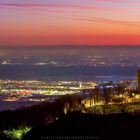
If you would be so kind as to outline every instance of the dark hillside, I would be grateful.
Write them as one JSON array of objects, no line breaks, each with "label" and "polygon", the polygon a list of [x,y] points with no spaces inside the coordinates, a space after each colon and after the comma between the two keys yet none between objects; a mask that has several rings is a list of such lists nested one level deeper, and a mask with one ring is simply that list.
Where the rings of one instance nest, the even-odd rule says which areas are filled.
[{"label": "dark hillside", "polygon": [[27,134],[23,139],[24,140],[28,140],[32,139],[36,140],[43,139],[48,139],[52,138],[55,139],[59,138],[63,139],[67,138],[68,139],[72,138],[79,139],[100,139],[123,140],[140,138],[139,132],[140,124],[140,116],[138,115],[132,116],[134,115],[128,114],[121,114],[105,115],[100,115],[86,114],[75,112],[76,113],[71,113],[63,117],[54,123],[50,125],[44,126],[46,125],[39,126],[34,128],[29,132]]}]

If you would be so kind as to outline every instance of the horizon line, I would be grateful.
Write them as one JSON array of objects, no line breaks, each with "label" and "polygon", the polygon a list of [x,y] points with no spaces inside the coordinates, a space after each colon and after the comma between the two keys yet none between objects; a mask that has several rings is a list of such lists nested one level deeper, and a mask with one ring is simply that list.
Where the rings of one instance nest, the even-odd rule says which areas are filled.
[{"label": "horizon line", "polygon": [[0,45],[0,49],[17,48],[21,49],[22,48],[33,48],[31,49],[35,48],[39,48],[37,49],[41,48],[45,48],[56,47],[87,47],[85,48],[90,47],[123,47],[121,48],[126,47],[130,47],[128,48],[136,47],[140,47],[140,45],[88,45],[84,44],[86,45],[82,45],[72,44],[73,45],[69,44],[64,44],[62,45],[10,45],[12,46],[8,45]]}]

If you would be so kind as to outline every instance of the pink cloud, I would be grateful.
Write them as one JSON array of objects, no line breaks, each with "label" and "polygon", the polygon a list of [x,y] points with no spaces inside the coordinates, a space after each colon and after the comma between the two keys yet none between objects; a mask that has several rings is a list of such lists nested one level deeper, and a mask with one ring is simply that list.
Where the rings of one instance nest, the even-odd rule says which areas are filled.
[{"label": "pink cloud", "polygon": [[113,3],[118,3],[131,4],[140,4],[140,1],[138,0],[94,0],[97,2],[106,2],[110,3],[108,2]]},{"label": "pink cloud", "polygon": [[0,3],[0,7],[6,7],[4,8],[9,7],[24,8],[32,9],[35,10],[39,8],[41,9],[50,8],[61,8],[72,9],[87,10],[98,10],[107,11],[105,10],[110,11],[127,11],[130,9],[124,8],[119,8],[105,7],[89,6],[74,5],[62,4],[24,4],[8,3]]},{"label": "pink cloud", "polygon": [[98,2],[129,2],[129,0],[95,0]]},{"label": "pink cloud", "polygon": [[86,18],[82,17],[80,17],[76,16],[78,17],[74,19],[77,20],[83,20],[91,22],[107,23],[110,24],[119,24],[129,26],[140,27],[140,22],[136,22],[124,21],[115,20],[102,18],[92,17],[84,17]]},{"label": "pink cloud", "polygon": [[[66,8],[71,8],[77,10],[77,9],[82,10],[100,10],[98,11],[102,10],[107,11],[105,10],[116,11],[127,11],[128,9],[128,11],[131,9],[119,8],[119,9],[117,8],[113,9],[115,8],[104,7],[88,6],[74,5],[58,4],[23,4],[7,3],[0,3],[0,8],[5,9],[10,9],[14,10],[14,8],[27,9],[41,11],[45,11],[52,14],[54,13],[61,14],[66,14],[65,10],[63,9]],[[72,15],[66,15],[69,16],[76,20],[83,20],[93,22],[105,23],[114,24],[120,24],[129,26],[133,26],[140,27],[140,23],[138,22],[122,21],[107,19],[103,18],[91,17],[86,17],[80,16],[73,14],[74,15],[70,14]],[[96,0],[99,1],[128,1],[126,0]],[[36,15],[41,15],[41,14],[30,11],[31,14]],[[55,8],[60,8],[57,10],[55,10]],[[75,12],[70,12],[73,13]]]}]

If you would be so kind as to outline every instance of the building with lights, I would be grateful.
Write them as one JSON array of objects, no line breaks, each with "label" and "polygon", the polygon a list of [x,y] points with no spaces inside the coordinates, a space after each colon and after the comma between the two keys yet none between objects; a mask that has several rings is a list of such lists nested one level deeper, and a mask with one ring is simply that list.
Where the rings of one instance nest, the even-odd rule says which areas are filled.
[{"label": "building with lights", "polygon": [[85,108],[89,108],[93,106],[94,106],[94,99],[88,98],[90,99],[83,99],[81,102],[81,106],[84,106]]}]

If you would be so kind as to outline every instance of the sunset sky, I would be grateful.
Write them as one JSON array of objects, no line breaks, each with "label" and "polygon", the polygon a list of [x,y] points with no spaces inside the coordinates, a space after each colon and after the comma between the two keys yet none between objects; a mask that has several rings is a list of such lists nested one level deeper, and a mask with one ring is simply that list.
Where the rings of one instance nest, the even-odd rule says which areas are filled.
[{"label": "sunset sky", "polygon": [[140,45],[140,0],[0,0],[0,46],[11,46],[23,45],[27,46],[34,45],[71,45]]}]

